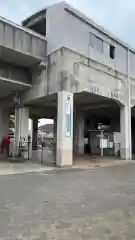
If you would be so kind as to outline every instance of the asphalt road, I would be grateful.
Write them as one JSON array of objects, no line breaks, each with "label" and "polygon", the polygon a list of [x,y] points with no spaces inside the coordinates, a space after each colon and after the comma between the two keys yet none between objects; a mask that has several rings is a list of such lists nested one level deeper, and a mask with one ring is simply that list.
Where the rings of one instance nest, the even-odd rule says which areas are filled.
[{"label": "asphalt road", "polygon": [[0,176],[0,239],[9,240],[16,240],[20,239],[27,240],[37,240],[41,239],[46,240],[87,240],[91,239],[96,240],[100,239],[105,240],[131,240],[135,239],[135,164],[130,163],[130,164],[122,166],[95,169],[88,171],[68,171],[53,171],[47,174],[39,173],[5,176]]}]

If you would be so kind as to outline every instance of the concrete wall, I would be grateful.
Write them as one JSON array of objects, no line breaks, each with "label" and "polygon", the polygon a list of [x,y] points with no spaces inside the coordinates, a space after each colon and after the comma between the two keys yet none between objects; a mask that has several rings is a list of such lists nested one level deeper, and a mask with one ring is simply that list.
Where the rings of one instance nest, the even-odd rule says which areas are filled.
[{"label": "concrete wall", "polygon": [[65,89],[64,80],[64,74],[63,70],[64,62],[64,58],[63,53],[64,55],[63,49],[61,49],[51,54],[48,58],[48,93],[50,94],[56,92],[58,92]]},{"label": "concrete wall", "polygon": [[25,103],[41,98],[50,94],[55,93],[61,91],[63,83],[63,73],[62,69],[63,69],[64,60],[62,56],[63,54],[63,49],[58,49],[60,50],[56,51],[50,55],[48,57],[47,64],[47,68],[39,70],[35,68],[32,73],[32,85],[31,89],[25,92],[22,96],[22,101]]},{"label": "concrete wall", "polygon": [[65,13],[63,4],[55,4],[57,5],[53,5],[47,9],[46,14],[46,28],[47,46],[47,53],[48,55],[55,51],[63,46],[64,46],[63,35],[62,35],[64,32],[64,27],[65,27],[63,23],[64,19],[64,15]]},{"label": "concrete wall", "polygon": [[[123,104],[126,104],[128,100],[128,94],[127,96],[128,88],[128,78],[127,74],[125,74],[96,60],[94,60],[69,49],[62,47],[48,56],[47,68],[41,70],[41,71],[34,69],[32,73],[32,88],[23,94],[22,100],[26,103],[32,100],[41,98],[50,94],[65,90],[73,93],[78,92],[84,91],[92,93],[112,99],[116,100]],[[135,79],[131,77],[131,104],[135,106]]]},{"label": "concrete wall", "polygon": [[[49,94],[50,94],[65,90],[73,93],[78,92],[89,92],[101,96],[116,100],[123,104],[127,103],[128,99],[127,100],[128,82],[128,76],[104,64],[98,62],[73,51],[64,47],[54,52],[48,56],[48,60],[47,69],[45,69],[40,72],[35,70],[33,73],[32,88],[27,92],[23,95],[23,99],[25,102],[40,98]],[[131,95],[135,96],[135,92]]]},{"label": "concrete wall", "polygon": [[46,69],[39,71],[35,69],[34,71],[33,69],[32,76],[32,87],[24,93],[22,95],[22,102],[25,103],[29,103],[27,102],[32,101],[42,97],[46,96],[48,91],[47,92],[48,87],[46,86],[48,86],[47,69]]},{"label": "concrete wall", "polygon": [[[83,21],[64,9],[64,4],[57,4],[47,9],[46,18],[46,24],[48,44],[48,54],[49,54],[58,49],[64,46],[81,54],[97,61],[115,69],[116,69],[125,74],[127,73],[127,49],[116,41],[111,38],[95,28],[94,25],[91,25]],[[94,34],[98,37],[103,40],[103,52],[101,53],[97,50],[91,47],[90,46],[90,33]],[[115,48],[115,59],[111,59],[109,55],[109,46],[111,43]],[[131,53],[131,66],[132,76],[135,76],[135,72],[133,67],[135,58],[135,54]]]},{"label": "concrete wall", "polygon": [[84,91],[92,93],[106,97],[112,99],[117,100],[123,104],[128,101],[126,95],[127,89],[127,76],[111,68],[109,68],[105,65],[101,64],[75,52],[70,50],[66,48],[62,48],[62,49],[57,51],[53,53],[49,56],[49,66],[48,73],[49,71],[48,79],[49,89],[48,94],[64,90],[75,93],[76,92],[80,92]]}]

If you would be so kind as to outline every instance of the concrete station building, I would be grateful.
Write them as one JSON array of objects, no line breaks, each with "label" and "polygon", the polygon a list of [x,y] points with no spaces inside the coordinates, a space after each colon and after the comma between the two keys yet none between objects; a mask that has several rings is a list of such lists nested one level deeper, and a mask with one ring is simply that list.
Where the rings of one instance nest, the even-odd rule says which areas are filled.
[{"label": "concrete station building", "polygon": [[[135,109],[135,50],[111,34],[103,28],[65,2],[62,2],[51,6],[31,16],[24,21],[21,26],[14,23],[1,17],[0,20],[0,141],[4,135],[8,135],[9,123],[9,116],[15,113],[15,148],[19,149],[19,143],[21,138],[27,138],[28,134],[28,122],[30,117],[33,121],[33,133],[32,142],[33,150],[36,151],[37,139],[37,127],[38,119],[43,118],[47,118],[54,119],[54,137],[56,140],[54,162],[59,166],[73,165],[74,156],[85,154],[84,139],[88,138],[89,152],[92,154],[100,154],[100,145],[102,140],[102,144],[106,145],[104,151],[109,155],[110,149],[119,144],[114,151],[119,152],[122,159],[132,159],[132,154],[135,150]],[[103,125],[108,126],[106,131],[100,131]],[[98,136],[100,139],[100,143],[96,144]],[[101,134],[104,141],[99,137]]]}]

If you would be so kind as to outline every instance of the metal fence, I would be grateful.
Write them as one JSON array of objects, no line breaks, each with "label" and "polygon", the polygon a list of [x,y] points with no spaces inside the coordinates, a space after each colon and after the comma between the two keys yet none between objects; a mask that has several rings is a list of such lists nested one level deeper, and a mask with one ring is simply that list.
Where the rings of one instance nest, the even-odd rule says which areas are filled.
[{"label": "metal fence", "polygon": [[39,144],[37,148],[38,149],[32,150],[32,160],[33,162],[37,162],[43,164],[54,165],[56,162],[56,146],[55,142],[53,138],[48,138],[50,139],[46,138],[46,140],[44,137],[44,141]]}]

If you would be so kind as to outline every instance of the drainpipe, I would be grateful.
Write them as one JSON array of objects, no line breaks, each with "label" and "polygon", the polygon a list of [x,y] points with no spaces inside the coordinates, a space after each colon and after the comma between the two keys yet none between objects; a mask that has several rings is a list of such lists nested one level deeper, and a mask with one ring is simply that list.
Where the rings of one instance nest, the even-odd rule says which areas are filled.
[{"label": "drainpipe", "polygon": [[127,52],[128,50],[127,64],[127,68],[128,84],[128,115],[129,125],[129,129],[128,133],[129,131],[129,137],[128,135],[129,141],[129,160],[132,160],[132,148],[131,133],[131,86],[130,71],[130,51],[128,47]]}]

